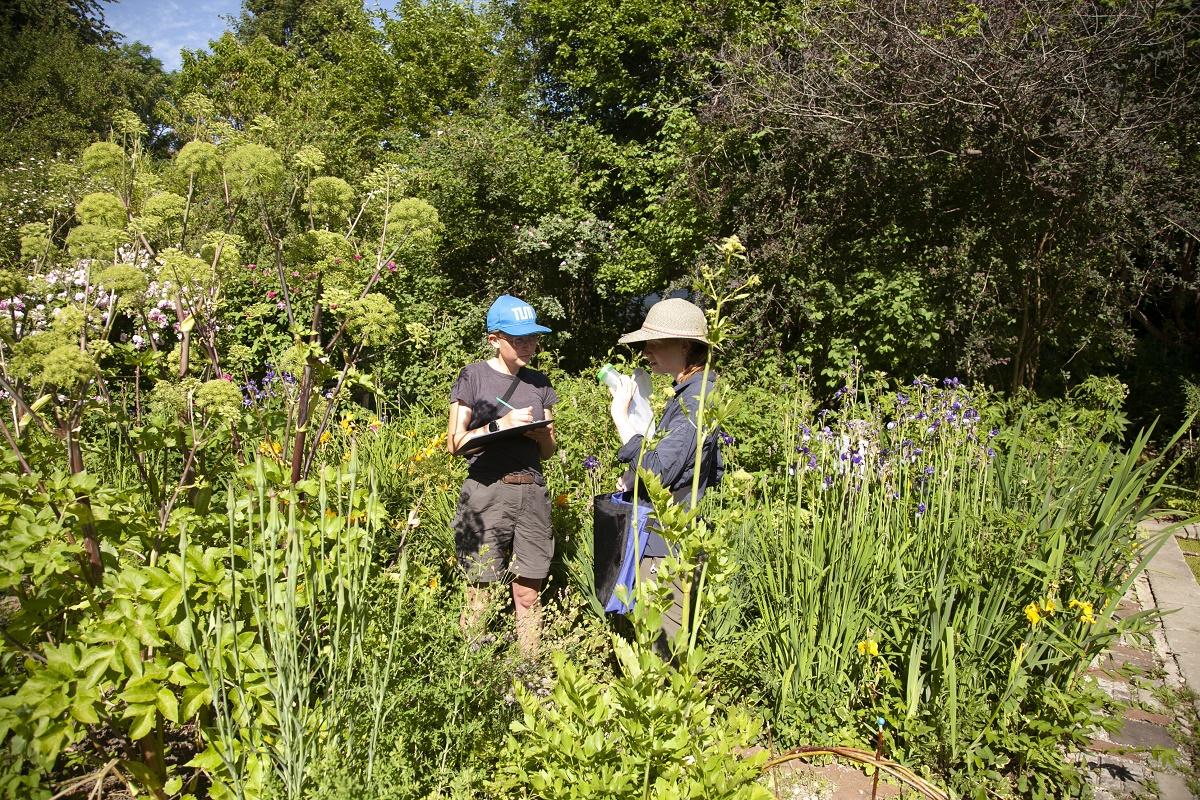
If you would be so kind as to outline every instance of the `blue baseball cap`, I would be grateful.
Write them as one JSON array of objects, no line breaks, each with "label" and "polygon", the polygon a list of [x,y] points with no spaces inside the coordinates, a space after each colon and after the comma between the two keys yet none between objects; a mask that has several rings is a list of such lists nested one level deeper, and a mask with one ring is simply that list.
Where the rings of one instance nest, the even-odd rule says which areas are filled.
[{"label": "blue baseball cap", "polygon": [[497,331],[516,336],[545,333],[552,332],[549,328],[537,324],[536,313],[529,304],[513,296],[505,294],[495,300],[488,311],[486,324],[488,332]]}]

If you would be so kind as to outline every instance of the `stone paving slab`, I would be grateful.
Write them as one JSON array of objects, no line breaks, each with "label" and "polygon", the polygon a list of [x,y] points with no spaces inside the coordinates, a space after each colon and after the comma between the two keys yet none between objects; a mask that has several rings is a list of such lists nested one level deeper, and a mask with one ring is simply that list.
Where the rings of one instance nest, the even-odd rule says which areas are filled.
[{"label": "stone paving slab", "polygon": [[[1154,626],[1150,633],[1151,649],[1138,646],[1145,642],[1121,641],[1097,658],[1088,672],[1102,689],[1115,699],[1129,705],[1121,714],[1121,727],[1113,734],[1098,730],[1086,751],[1072,759],[1088,772],[1096,800],[1124,800],[1157,798],[1161,800],[1195,800],[1188,790],[1184,779],[1151,757],[1154,750],[1178,750],[1173,735],[1175,720],[1152,693],[1155,684],[1178,689],[1184,681],[1166,634],[1165,626],[1172,615],[1164,617],[1163,624]],[[1162,563],[1156,557],[1148,570],[1139,577],[1120,605],[1125,613],[1155,607],[1164,608],[1157,590],[1166,576],[1175,574],[1169,553]]]},{"label": "stone paving slab", "polygon": [[1200,589],[1174,538],[1169,536],[1148,567],[1146,572],[1153,594],[1154,604],[1164,613],[1162,624],[1165,637],[1172,657],[1184,682],[1194,690],[1200,691]]},{"label": "stone paving slab", "polygon": [[1148,520],[1141,523],[1140,527],[1144,530],[1154,533],[1161,532],[1170,529],[1175,536],[1191,539],[1200,539],[1200,523],[1194,523],[1183,525],[1167,520]]}]

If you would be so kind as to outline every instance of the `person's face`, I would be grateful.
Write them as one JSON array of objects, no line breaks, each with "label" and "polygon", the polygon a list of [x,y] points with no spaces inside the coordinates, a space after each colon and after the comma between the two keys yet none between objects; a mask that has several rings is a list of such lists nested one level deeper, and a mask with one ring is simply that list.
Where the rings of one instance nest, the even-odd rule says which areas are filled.
[{"label": "person's face", "polygon": [[656,374],[663,374],[676,376],[686,369],[687,343],[679,339],[662,339],[645,341],[643,351],[651,371]]},{"label": "person's face", "polygon": [[493,332],[489,337],[499,356],[506,361],[524,366],[530,362],[537,351],[540,338],[540,334],[532,334],[521,336],[514,336],[501,332]]}]

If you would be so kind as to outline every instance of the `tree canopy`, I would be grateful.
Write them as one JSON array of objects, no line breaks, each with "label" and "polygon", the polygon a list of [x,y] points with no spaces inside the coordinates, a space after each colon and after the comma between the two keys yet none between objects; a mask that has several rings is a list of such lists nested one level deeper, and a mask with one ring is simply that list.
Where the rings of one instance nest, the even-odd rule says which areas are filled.
[{"label": "tree canopy", "polygon": [[338,178],[354,188],[383,169],[442,211],[447,244],[424,279],[451,303],[475,304],[504,289],[525,292],[555,314],[586,317],[599,330],[559,344],[570,364],[601,355],[612,332],[632,321],[644,296],[688,288],[721,235],[739,234],[764,288],[740,321],[759,333],[738,358],[785,354],[831,384],[848,363],[911,372],[952,372],[1008,388],[1056,389],[1097,371],[1134,376],[1154,353],[1167,352],[1170,374],[1194,372],[1200,344],[1197,191],[1197,10],[1182,0],[1121,2],[764,2],[653,4],[637,0],[530,0],[470,6],[447,0],[405,0],[378,12],[350,0],[247,0],[228,34],[185,56],[179,74],[168,77],[142,46],[117,46],[93,2],[62,0],[41,17],[23,3],[3,14],[4,163],[33,152],[74,155],[124,107],[176,146],[193,139],[222,144],[247,134],[294,160],[312,148],[322,155],[309,176]]}]

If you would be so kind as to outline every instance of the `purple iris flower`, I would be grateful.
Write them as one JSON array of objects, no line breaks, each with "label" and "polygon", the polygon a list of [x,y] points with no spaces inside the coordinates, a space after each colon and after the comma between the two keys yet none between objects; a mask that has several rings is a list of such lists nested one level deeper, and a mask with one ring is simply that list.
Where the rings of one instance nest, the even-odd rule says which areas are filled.
[{"label": "purple iris flower", "polygon": [[736,441],[734,437],[722,430],[719,434],[720,441],[725,445],[733,445]]},{"label": "purple iris flower", "polygon": [[903,406],[908,404],[909,400],[908,396],[903,393],[898,392],[896,395],[896,401],[898,405]]},{"label": "purple iris flower", "polygon": [[599,461],[597,457],[593,455],[589,455],[583,460],[582,465],[588,472],[594,472],[599,466]]},{"label": "purple iris flower", "polygon": [[918,516],[922,515],[926,512],[927,508],[926,504],[923,502],[919,502],[916,513]]}]

